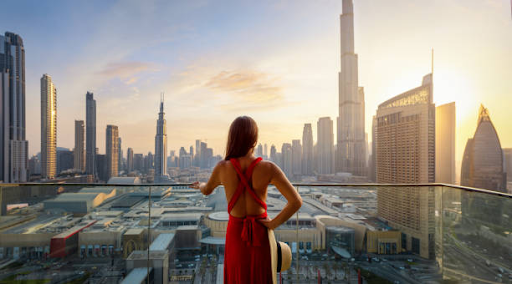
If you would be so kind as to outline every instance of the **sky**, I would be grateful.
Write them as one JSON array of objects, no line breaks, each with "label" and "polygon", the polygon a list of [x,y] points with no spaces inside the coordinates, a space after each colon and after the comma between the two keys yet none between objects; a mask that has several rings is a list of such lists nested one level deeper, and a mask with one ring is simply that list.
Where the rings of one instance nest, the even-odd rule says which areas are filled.
[{"label": "sky", "polygon": [[[9,31],[22,35],[26,53],[27,134],[30,156],[40,151],[40,79],[43,73],[50,74],[57,89],[57,146],[72,149],[74,144],[74,120],[85,120],[85,93],[92,90],[97,101],[97,144],[100,153],[105,153],[105,133],[107,124],[118,125],[124,153],[129,146],[137,153],[153,152],[160,93],[164,91],[169,150],[195,145],[195,139],[206,141],[216,154],[223,155],[228,127],[232,120],[240,115],[251,115],[259,125],[261,143],[275,144],[280,151],[282,143],[301,138],[304,123],[312,123],[315,141],[317,119],[328,115],[335,121],[338,111],[338,73],[340,69],[340,28],[341,0],[223,1],[22,1],[3,2],[0,12],[0,32]],[[354,0],[355,47],[359,62],[359,85],[365,87],[366,105],[366,130],[371,136],[371,119],[380,103],[394,96],[420,85],[422,77],[431,72],[431,50],[434,49],[434,102],[438,105],[455,101],[457,110],[456,161],[458,173],[466,140],[474,135],[480,103],[488,108],[503,147],[512,147],[511,111],[512,101],[512,20],[510,0]]]}]

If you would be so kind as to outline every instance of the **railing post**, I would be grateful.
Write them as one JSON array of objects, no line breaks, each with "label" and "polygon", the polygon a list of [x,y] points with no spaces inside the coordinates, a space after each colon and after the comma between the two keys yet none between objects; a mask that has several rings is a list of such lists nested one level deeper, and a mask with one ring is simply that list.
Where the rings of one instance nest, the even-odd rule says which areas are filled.
[{"label": "railing post", "polygon": [[148,235],[147,246],[147,284],[149,284],[150,278],[150,244],[151,240],[150,240],[151,220],[151,186],[149,186],[148,199],[149,197],[148,204],[148,232],[147,237]]}]

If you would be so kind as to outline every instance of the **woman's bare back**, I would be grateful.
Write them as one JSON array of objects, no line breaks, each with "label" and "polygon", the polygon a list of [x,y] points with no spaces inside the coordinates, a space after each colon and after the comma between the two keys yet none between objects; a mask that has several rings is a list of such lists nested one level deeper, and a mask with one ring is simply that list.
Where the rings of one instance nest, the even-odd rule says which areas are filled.
[{"label": "woman's bare back", "polygon": [[[262,161],[254,167],[251,179],[247,181],[251,186],[256,194],[262,201],[266,203],[267,189],[272,177],[272,164],[266,161]],[[247,215],[258,215],[264,213],[265,209],[256,201],[252,197],[248,191],[244,190],[235,204],[230,214],[235,217],[244,217]],[[235,169],[230,161],[223,161],[220,173],[220,178],[221,182],[224,186],[227,203],[229,202],[235,193],[240,182]],[[251,157],[243,157],[238,159],[243,173],[245,172],[249,166],[257,158]]]}]

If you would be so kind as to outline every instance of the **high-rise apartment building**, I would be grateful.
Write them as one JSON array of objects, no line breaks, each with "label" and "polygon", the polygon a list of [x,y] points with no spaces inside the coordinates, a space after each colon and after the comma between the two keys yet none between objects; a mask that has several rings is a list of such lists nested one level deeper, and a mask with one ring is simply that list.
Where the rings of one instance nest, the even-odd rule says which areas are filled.
[{"label": "high-rise apartment building", "polygon": [[264,145],[263,157],[266,157],[264,158],[268,159],[268,147],[266,143]]},{"label": "high-rise apartment building", "polygon": [[17,34],[6,32],[4,36],[0,35],[0,102],[2,106],[2,111],[0,117],[0,181],[6,183],[15,183],[28,181],[28,141],[26,141],[25,100],[25,52],[22,38]]},{"label": "high-rise apartment building", "polygon": [[292,145],[289,143],[283,143],[282,146],[282,152],[281,150],[282,158],[282,167],[281,165],[282,170],[289,179],[291,179],[293,174],[292,171]]},{"label": "high-rise apartment building", "polygon": [[456,173],[455,172],[455,143],[456,121],[456,115],[455,102],[453,102],[436,107],[435,122],[435,165],[435,182],[440,183],[455,184]]},{"label": "high-rise apartment building", "polygon": [[41,94],[41,172],[42,178],[51,179],[55,178],[57,174],[57,101],[56,103],[57,93],[55,86],[52,81],[52,79],[48,74],[44,74],[40,80]]},{"label": "high-rise apartment building", "polygon": [[504,148],[503,151],[505,162],[505,166],[507,178],[507,182],[512,182],[512,148]]},{"label": "high-rise apartment building", "polygon": [[473,138],[468,139],[464,152],[461,169],[461,185],[497,191],[506,193],[506,175],[504,167],[504,160],[503,153],[497,132],[491,120],[487,109],[481,106],[479,112],[477,127]]},{"label": "high-rise apartment building", "polygon": [[261,143],[259,143],[256,148],[256,153],[254,154],[258,157],[262,157],[263,155],[263,147]]},{"label": "high-rise apartment building", "polygon": [[96,165],[97,167],[96,158],[96,102],[93,93],[87,91],[86,98],[86,173],[89,175],[96,176],[97,174]]},{"label": "high-rise apartment building", "polygon": [[302,160],[302,174],[305,175],[312,175],[313,173],[313,140],[312,127],[311,123],[305,123],[304,126],[302,138],[302,145],[303,149]]},{"label": "high-rise apartment building", "polygon": [[317,154],[316,153],[317,161],[317,168],[318,174],[330,174],[334,173],[334,141],[333,126],[333,122],[330,117],[323,117],[318,120],[317,125],[317,144],[316,148]]},{"label": "high-rise apartment building", "polygon": [[424,76],[422,85],[399,95],[379,105],[376,116],[376,135],[374,139],[376,154],[376,177],[378,183],[431,183],[435,181],[435,108],[432,97],[432,74]]},{"label": "high-rise apartment building", "polygon": [[83,120],[75,120],[75,136],[74,159],[74,169],[81,171],[79,172],[84,172],[86,167],[85,168],[86,163],[85,150],[85,125]]},{"label": "high-rise apartment building", "polygon": [[301,176],[302,174],[302,150],[301,141],[298,139],[294,140],[292,140],[292,173],[294,177]]},{"label": "high-rise apartment building", "polygon": [[336,161],[336,172],[347,172],[357,176],[362,176],[366,175],[366,148],[364,122],[365,109],[364,96],[364,89],[358,85],[358,57],[355,53],[354,44],[354,17],[352,0],[342,0],[342,13],[340,16],[341,52],[341,70],[339,73],[339,115],[337,119],[337,138]]},{"label": "high-rise apartment building", "polygon": [[129,173],[133,171],[134,169],[134,153],[132,148],[128,148],[127,151],[127,172]]},{"label": "high-rise apartment building", "polygon": [[270,160],[276,164],[278,164],[277,155],[277,150],[275,145],[271,145],[270,152]]},{"label": "high-rise apartment building", "polygon": [[119,134],[118,127],[114,125],[107,125],[106,132],[106,151],[107,173],[107,180],[113,177],[117,177],[119,169],[119,156],[118,158],[119,152]]},{"label": "high-rise apartment building", "polygon": [[156,182],[168,179],[167,178],[167,144],[166,125],[166,121],[164,117],[164,99],[162,95],[160,106],[160,111],[158,116],[156,132],[155,141],[155,157],[154,161],[155,165],[155,180]]}]

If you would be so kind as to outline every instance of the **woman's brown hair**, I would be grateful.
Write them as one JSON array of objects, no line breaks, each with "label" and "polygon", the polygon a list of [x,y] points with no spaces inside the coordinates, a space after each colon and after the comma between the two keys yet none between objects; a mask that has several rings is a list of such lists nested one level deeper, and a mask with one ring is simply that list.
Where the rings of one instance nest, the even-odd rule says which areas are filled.
[{"label": "woman's brown hair", "polygon": [[251,149],[255,147],[257,142],[258,136],[258,128],[256,123],[251,117],[245,116],[240,116],[233,121],[230,127],[227,141],[225,161],[232,158],[236,158],[245,156]]}]

